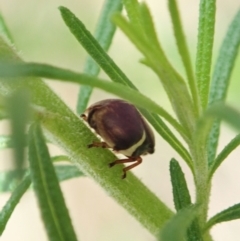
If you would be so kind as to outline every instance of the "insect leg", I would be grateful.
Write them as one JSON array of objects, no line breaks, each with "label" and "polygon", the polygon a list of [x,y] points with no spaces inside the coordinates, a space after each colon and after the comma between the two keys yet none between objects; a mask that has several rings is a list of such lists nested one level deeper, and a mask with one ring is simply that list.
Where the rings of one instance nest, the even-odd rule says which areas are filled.
[{"label": "insect leg", "polygon": [[116,160],[113,162],[109,163],[109,167],[112,167],[117,164],[129,163],[130,162],[136,162],[128,166],[123,168],[123,172],[122,179],[126,178],[126,172],[142,163],[142,159],[139,155],[139,157],[130,157],[127,159],[122,159]]}]

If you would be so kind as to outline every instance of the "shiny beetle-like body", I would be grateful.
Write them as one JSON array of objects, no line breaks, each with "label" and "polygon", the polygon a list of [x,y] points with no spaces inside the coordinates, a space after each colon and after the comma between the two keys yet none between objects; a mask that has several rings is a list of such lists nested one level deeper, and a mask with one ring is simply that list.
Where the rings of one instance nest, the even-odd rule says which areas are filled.
[{"label": "shiny beetle-like body", "polygon": [[96,147],[111,148],[115,151],[124,155],[128,158],[117,160],[109,164],[111,168],[114,164],[133,162],[134,163],[124,168],[122,178],[126,178],[126,172],[141,163],[142,161],[141,155],[143,155],[154,152],[154,144],[155,146],[154,136],[152,131],[147,123],[135,107],[135,106],[123,100],[117,99],[107,99],[98,102],[90,106],[81,116],[89,125],[92,128],[101,136],[104,142],[94,142],[87,147]]}]

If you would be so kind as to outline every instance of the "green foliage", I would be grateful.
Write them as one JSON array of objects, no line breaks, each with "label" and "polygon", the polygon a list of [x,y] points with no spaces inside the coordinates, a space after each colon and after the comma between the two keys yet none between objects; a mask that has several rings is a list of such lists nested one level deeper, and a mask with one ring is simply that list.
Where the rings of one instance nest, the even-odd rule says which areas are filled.
[{"label": "green foliage", "polygon": [[[175,241],[185,241],[185,240],[187,229],[197,215],[199,209],[198,208],[194,206],[190,206],[190,207],[183,209],[177,213],[174,217],[173,216],[165,226],[159,236],[159,240],[162,241],[170,241],[168,240]],[[201,240],[199,239],[190,239],[193,240]]]},{"label": "green foliage", "polygon": [[4,20],[4,18],[1,12],[0,14],[0,35],[4,37],[5,37],[5,39],[11,43],[13,43],[13,39]]},{"label": "green foliage", "polygon": [[[239,47],[240,41],[240,10],[239,10],[232,21],[232,22],[223,41],[215,66],[211,84],[209,96],[209,105],[213,104],[214,102],[225,101],[232,71],[237,55]],[[208,161],[210,165],[214,162],[219,137],[220,129],[220,122],[216,120],[212,127],[209,135],[208,148]]]},{"label": "green foliage", "polygon": [[56,241],[62,240],[62,241],[66,240],[73,241],[77,240],[75,233],[73,229],[66,205],[64,200],[50,156],[40,127],[37,123],[31,125],[29,132],[29,157],[31,178],[33,183],[34,189],[36,193],[40,208],[43,220],[45,225],[49,240]]},{"label": "green foliage", "polygon": [[[95,38],[101,47],[106,51],[107,51],[111,44],[116,28],[116,26],[111,22],[110,18],[112,14],[113,13],[117,12],[121,12],[123,6],[122,5],[122,1],[120,0],[111,1],[113,0],[107,0],[104,4],[104,6],[96,28],[95,34]],[[86,108],[93,88],[92,87],[87,85],[86,86],[82,85],[78,96],[77,107],[77,112],[78,114],[82,114]],[[94,76],[96,76],[100,73],[100,68],[93,59],[89,56],[86,61],[84,69],[84,73]]]},{"label": "green foliage", "polygon": [[209,178],[211,178],[214,173],[221,164],[227,157],[232,151],[240,145],[240,136],[239,134],[231,140],[224,148],[219,154],[216,158],[213,164],[210,168],[209,174]]},{"label": "green foliage", "polygon": [[184,175],[178,162],[174,159],[173,158],[170,162],[170,170],[172,186],[173,190],[173,194],[175,209],[178,211],[182,209],[191,205],[191,198],[188,189],[186,181]]},{"label": "green foliage", "polygon": [[208,101],[209,90],[210,82],[210,75],[212,63],[212,56],[214,36],[215,20],[216,4],[216,0],[200,0],[199,18],[198,41],[197,47],[196,66],[196,73],[197,85],[201,104],[201,108],[206,109]]},{"label": "green foliage", "polygon": [[209,229],[214,225],[223,222],[239,219],[240,217],[240,204],[236,204],[226,209],[215,215],[208,221],[206,225],[205,230]]},{"label": "green foliage", "polygon": [[195,79],[189,52],[184,34],[182,25],[180,17],[176,0],[170,0],[168,1],[169,9],[173,26],[174,33],[175,39],[176,37],[176,42],[180,56],[182,59],[183,64],[186,72],[191,93],[193,100],[195,110],[197,115],[201,114],[200,113],[199,106],[199,98]]},{"label": "green foliage", "polygon": [[[211,189],[211,179],[221,164],[240,143],[239,134],[216,156],[216,151],[219,138],[220,121],[224,120],[239,131],[240,127],[240,113],[225,103],[230,78],[240,43],[240,10],[236,15],[229,27],[225,37],[214,70],[212,64],[216,4],[214,0],[201,0],[200,4],[196,66],[196,72],[194,72],[176,0],[169,0],[168,5],[177,47],[184,66],[187,78],[183,78],[167,58],[156,31],[151,13],[146,3],[140,3],[136,0],[111,1],[106,0],[94,36],[88,30],[84,23],[65,7],[60,7],[60,12],[65,24],[73,35],[89,54],[83,74],[45,64],[31,63],[23,63],[14,50],[0,37],[0,119],[9,119],[12,124],[12,133],[8,136],[0,135],[0,149],[14,148],[17,169],[0,173],[0,192],[13,192],[0,214],[0,229],[1,235],[17,204],[32,182],[49,240],[77,240],[59,184],[62,180],[88,175],[101,185],[111,196],[127,210],[158,239],[164,241],[184,240],[193,241],[209,241],[213,240],[209,233],[211,227],[221,222],[239,219],[239,204],[230,207],[214,216],[207,221],[209,200]],[[43,83],[39,77],[74,83],[81,86],[77,103],[77,112],[82,113],[88,104],[93,88],[98,88],[127,100],[136,105],[158,134],[179,154],[189,167],[194,179],[196,193],[195,204],[193,203],[184,174],[179,163],[174,158],[170,162],[170,171],[175,208],[177,213],[173,212],[134,175],[129,172],[126,182],[120,179],[122,169],[121,165],[109,170],[106,165],[116,158],[109,150],[86,148],[88,144],[97,138],[75,114]],[[140,92],[127,76],[107,53],[115,33],[116,26],[120,28],[143,56],[141,63],[147,66],[156,74],[164,88],[174,111],[175,117],[164,108]],[[59,146],[66,152],[66,156],[50,157],[45,139]],[[0,34],[11,43],[11,36],[1,15],[0,18]],[[30,168],[22,168],[25,160],[24,150],[28,146]],[[100,67],[107,75],[111,81],[98,78]],[[56,165],[62,161],[73,162],[77,167],[70,165]],[[121,14],[123,5],[127,13],[127,17]],[[213,77],[209,76],[213,68]],[[29,126],[28,136],[25,133]]]},{"label": "green foliage", "polygon": [[0,234],[1,236],[3,232],[11,215],[21,198],[28,188],[31,182],[30,176],[28,174],[22,181],[15,189],[12,193],[11,197],[10,198],[2,209],[0,215]]},{"label": "green foliage", "polygon": [[21,174],[21,169],[23,165],[24,159],[24,151],[26,140],[26,134],[25,136],[26,126],[29,119],[29,94],[26,90],[22,89],[20,89],[15,92],[8,98],[6,107],[9,117],[11,123],[12,135],[12,143],[14,147],[15,161],[17,169],[19,170],[18,175]]},{"label": "green foliage", "polygon": [[[176,209],[178,213],[179,211],[185,208],[189,208],[192,204],[190,195],[184,175],[178,162],[174,159],[173,158],[170,162],[170,171],[172,186],[175,209]],[[202,237],[199,227],[197,219],[194,219],[191,224],[184,227],[184,223],[182,229],[187,229],[186,236],[187,236],[187,240],[192,241],[199,241],[203,240]]]},{"label": "green foliage", "polygon": [[[11,170],[9,171],[4,171],[0,172],[0,192],[10,192],[14,190],[19,181],[17,177],[17,170]],[[70,165],[54,165],[55,170],[57,177],[59,181],[63,181],[82,176],[84,176],[84,175],[77,167]],[[28,169],[23,169],[22,172],[23,175],[28,175],[29,171]],[[53,162],[53,157],[52,160]]]}]

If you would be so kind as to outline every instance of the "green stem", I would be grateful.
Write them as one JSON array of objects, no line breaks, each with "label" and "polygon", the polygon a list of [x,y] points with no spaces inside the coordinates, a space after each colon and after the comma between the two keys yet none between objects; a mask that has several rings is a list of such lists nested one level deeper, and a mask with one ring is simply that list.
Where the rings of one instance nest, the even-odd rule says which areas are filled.
[{"label": "green stem", "polygon": [[[198,218],[200,229],[203,229],[207,221],[207,217],[209,201],[211,186],[210,182],[208,182],[208,161],[207,156],[206,145],[205,143],[198,140],[197,142],[192,141],[194,142],[193,143],[190,147],[191,153],[193,158],[194,168],[194,178],[196,189],[196,203],[200,205],[200,210]],[[212,240],[210,235],[207,231],[204,235],[204,240],[208,241]]]}]

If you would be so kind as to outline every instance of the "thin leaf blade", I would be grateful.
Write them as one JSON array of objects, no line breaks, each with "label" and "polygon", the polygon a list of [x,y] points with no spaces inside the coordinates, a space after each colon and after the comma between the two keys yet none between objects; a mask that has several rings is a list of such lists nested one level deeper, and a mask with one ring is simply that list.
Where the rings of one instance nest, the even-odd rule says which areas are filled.
[{"label": "thin leaf blade", "polygon": [[[94,35],[100,46],[107,52],[111,44],[114,35],[116,30],[116,26],[110,21],[111,15],[115,12],[121,12],[122,8],[122,1],[120,0],[116,0],[114,1],[110,0],[106,0],[103,7],[99,20],[97,25],[96,30]],[[80,91],[78,96],[77,107],[77,112],[78,114],[82,114],[86,108],[93,89],[92,87],[88,86],[81,86]],[[86,61],[84,69],[84,73],[94,76],[98,75],[100,71],[100,68],[98,64],[89,56]]]},{"label": "thin leaf blade", "polygon": [[161,233],[158,240],[161,241],[185,241],[187,229],[196,216],[198,212],[198,208],[196,206],[192,206],[181,210],[171,218],[167,224],[166,224]]},{"label": "thin leaf blade", "polygon": [[65,23],[68,27],[71,32],[81,44],[92,58],[96,61],[111,79],[112,81],[117,82],[121,82],[119,81],[126,83],[130,86],[133,87],[133,85],[129,79],[126,76],[106,53],[99,44],[96,40],[86,28],[82,22],[68,9],[64,7],[59,7],[63,19]]},{"label": "thin leaf blade", "polygon": [[240,9],[233,19],[228,29],[222,44],[220,50],[216,63],[214,70],[209,96],[209,105],[215,102],[225,100],[226,96],[232,71],[237,55],[240,43]]},{"label": "thin leaf blade", "polygon": [[240,145],[240,134],[239,134],[230,141],[219,154],[215,160],[213,164],[210,168],[209,175],[209,179],[211,179],[214,173],[217,169],[227,157],[232,151]]},{"label": "thin leaf blade", "polygon": [[136,0],[123,0],[125,9],[126,9],[128,17],[130,21],[135,27],[136,28],[141,31],[141,27],[140,12],[139,6],[140,6],[138,1]]},{"label": "thin leaf blade", "polygon": [[230,124],[230,125],[238,130],[240,130],[240,112],[233,108],[229,106],[220,103],[218,104],[212,105],[206,112],[206,117],[218,118],[223,120]]},{"label": "thin leaf blade", "polygon": [[191,92],[196,113],[197,113],[198,116],[200,114],[200,110],[198,93],[192,65],[190,57],[190,54],[187,46],[187,42],[185,36],[182,25],[180,15],[177,4],[177,0],[168,0],[168,5],[171,18],[173,26],[174,34],[178,50],[182,60],[183,64],[184,65],[188,80],[188,82]]},{"label": "thin leaf blade", "polygon": [[236,204],[222,211],[215,215],[208,221],[206,225],[205,230],[209,229],[213,226],[219,223],[223,222],[230,221],[238,219],[240,219],[240,204]]},{"label": "thin leaf blade", "polygon": [[29,175],[27,175],[15,189],[12,194],[10,198],[7,202],[2,209],[0,213],[0,236],[1,236],[9,220],[9,219],[15,208],[19,202],[24,193],[26,192],[31,183],[31,179]]},{"label": "thin leaf blade", "polygon": [[1,12],[0,13],[0,35],[1,35],[7,40],[11,43],[13,43],[13,39],[11,34],[6,24],[3,16]]},{"label": "thin leaf blade", "polygon": [[[10,171],[6,171],[0,172],[0,193],[7,192],[12,192],[19,182],[18,178],[17,180],[16,170],[8,170]],[[85,176],[78,168],[72,165],[54,165],[54,168],[59,182],[83,176]],[[22,169],[23,175],[30,172],[29,171],[28,169],[27,169]]]},{"label": "thin leaf blade", "polygon": [[151,45],[155,47],[157,51],[163,52],[161,45],[158,39],[154,24],[153,19],[151,15],[151,13],[146,3],[142,2],[139,7],[140,17],[141,24],[143,29],[145,38]]},{"label": "thin leaf blade", "polygon": [[181,209],[186,207],[192,204],[191,201],[190,193],[189,193],[186,181],[184,175],[178,162],[173,158],[170,162],[170,171],[172,187],[173,194],[174,200],[174,204],[177,211],[181,210]]},{"label": "thin leaf blade", "polygon": [[198,91],[200,97],[200,101],[202,109],[205,110],[207,106],[208,100],[210,80],[211,65],[212,59],[212,55],[214,35],[215,20],[216,4],[216,0],[201,0],[200,3],[199,21],[198,34],[197,52],[196,61],[196,75]]},{"label": "thin leaf blade", "polygon": [[[27,90],[24,89],[16,91],[12,96],[11,95],[8,99],[7,106],[7,112],[8,110],[11,125],[12,137],[12,141],[14,149],[14,153],[16,168],[20,171],[23,165],[24,159],[24,150],[26,143],[26,136],[25,131],[27,123],[29,118],[30,112],[30,105],[29,107],[30,102],[29,93]],[[22,172],[19,172],[19,178],[21,177],[20,174]]]},{"label": "thin leaf blade", "polygon": [[31,125],[29,132],[29,152],[30,170],[35,192],[36,192],[38,200],[41,210],[41,212],[49,239],[54,241],[58,240],[65,241],[71,241],[69,240],[77,241],[76,235],[72,226],[71,222],[58,181],[53,167],[43,135],[39,125],[35,123]]},{"label": "thin leaf blade", "polygon": [[[216,63],[214,70],[209,96],[209,106],[216,102],[220,101],[224,101],[226,98],[228,88],[232,71],[237,55],[240,43],[240,10],[239,10],[232,21],[228,29],[222,44],[220,50]],[[208,156],[209,166],[213,163],[216,153],[218,142],[220,130],[220,121],[215,121],[210,133],[209,137],[208,146]]]},{"label": "thin leaf blade", "polygon": [[[188,207],[192,204],[190,195],[184,175],[178,162],[173,158],[170,162],[170,170],[173,196],[175,208],[178,212],[183,209]],[[192,223],[189,227],[187,231],[187,240],[190,241],[199,241],[203,240],[201,236],[200,228],[196,219],[194,219]]]}]

